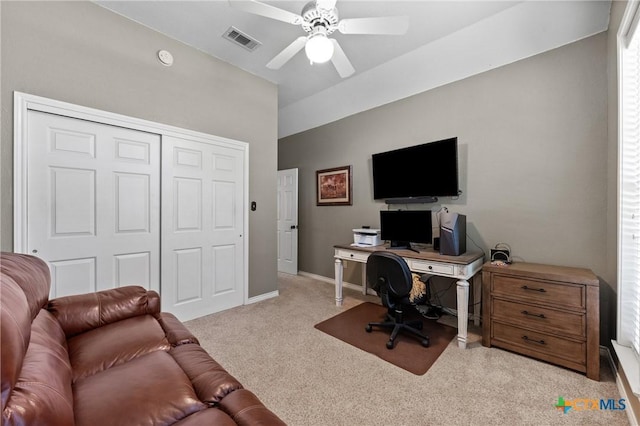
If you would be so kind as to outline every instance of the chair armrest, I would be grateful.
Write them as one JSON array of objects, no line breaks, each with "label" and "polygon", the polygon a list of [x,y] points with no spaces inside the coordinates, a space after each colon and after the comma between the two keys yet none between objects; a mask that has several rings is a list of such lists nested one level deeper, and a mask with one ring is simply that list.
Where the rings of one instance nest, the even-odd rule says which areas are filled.
[{"label": "chair armrest", "polygon": [[154,291],[149,291],[139,286],[128,286],[91,293],[58,298],[49,301],[47,308],[58,320],[68,338],[83,332],[125,319],[141,315],[150,314],[156,316],[160,311],[160,296]]},{"label": "chair armrest", "polygon": [[198,339],[185,327],[183,323],[172,314],[167,312],[162,312],[156,315],[156,318],[165,332],[167,339],[172,346],[177,346],[188,343],[194,343],[199,345]]}]

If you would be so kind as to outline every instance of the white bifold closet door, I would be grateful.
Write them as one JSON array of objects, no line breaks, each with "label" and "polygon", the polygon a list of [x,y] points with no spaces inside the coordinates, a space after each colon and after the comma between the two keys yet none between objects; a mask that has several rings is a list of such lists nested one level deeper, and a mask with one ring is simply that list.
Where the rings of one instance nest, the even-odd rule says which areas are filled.
[{"label": "white bifold closet door", "polygon": [[49,263],[52,274],[51,298],[131,285],[138,285],[161,292],[163,310],[171,312],[183,321],[244,304],[245,265],[244,230],[245,148],[204,136],[198,140],[151,133],[38,111],[27,110],[26,246],[22,251],[38,256]]},{"label": "white bifold closet door", "polygon": [[51,298],[134,284],[159,291],[160,228],[159,223],[160,183],[160,136],[153,134],[35,111],[28,111],[28,204],[27,229],[28,251],[49,262],[52,277]]},{"label": "white bifold closet door", "polygon": [[162,278],[162,309],[173,313],[182,319],[194,318],[243,304],[244,245],[243,222],[244,153],[238,149],[209,144],[181,138],[164,136],[162,144]]}]

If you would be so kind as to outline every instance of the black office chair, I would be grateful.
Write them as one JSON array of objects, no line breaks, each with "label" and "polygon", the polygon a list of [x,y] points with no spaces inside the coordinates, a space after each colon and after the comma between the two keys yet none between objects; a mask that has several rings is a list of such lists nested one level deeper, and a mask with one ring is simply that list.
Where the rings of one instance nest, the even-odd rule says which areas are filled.
[{"label": "black office chair", "polygon": [[384,306],[388,308],[387,322],[370,322],[365,328],[366,332],[371,332],[373,327],[379,327],[392,330],[390,337],[385,346],[389,349],[393,349],[397,335],[401,332],[407,332],[421,339],[421,344],[425,347],[429,347],[429,337],[420,332],[423,326],[422,320],[404,321],[404,309],[411,306],[409,295],[413,284],[412,275],[406,262],[403,258],[394,253],[385,251],[378,251],[371,254],[368,258],[366,266],[367,284],[378,293]]}]

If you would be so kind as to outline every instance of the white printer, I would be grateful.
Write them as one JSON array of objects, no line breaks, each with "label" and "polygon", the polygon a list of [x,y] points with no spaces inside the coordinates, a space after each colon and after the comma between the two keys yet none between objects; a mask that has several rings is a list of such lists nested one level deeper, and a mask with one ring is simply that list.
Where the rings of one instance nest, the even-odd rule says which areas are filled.
[{"label": "white printer", "polygon": [[362,229],[353,229],[354,235],[354,243],[351,245],[358,246],[376,246],[382,244],[380,233],[380,229],[360,228]]}]

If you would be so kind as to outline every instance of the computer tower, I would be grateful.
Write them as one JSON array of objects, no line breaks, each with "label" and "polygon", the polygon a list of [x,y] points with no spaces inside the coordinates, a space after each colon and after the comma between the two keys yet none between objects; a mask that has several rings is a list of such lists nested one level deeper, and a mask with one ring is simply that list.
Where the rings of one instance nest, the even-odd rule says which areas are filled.
[{"label": "computer tower", "polygon": [[440,249],[439,251],[441,255],[448,255],[457,256],[466,253],[466,216],[461,214],[455,213],[444,212],[440,214]]}]

